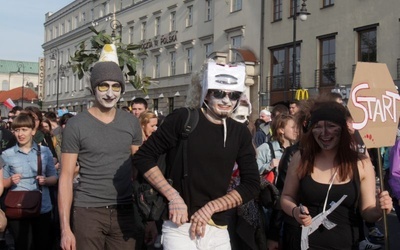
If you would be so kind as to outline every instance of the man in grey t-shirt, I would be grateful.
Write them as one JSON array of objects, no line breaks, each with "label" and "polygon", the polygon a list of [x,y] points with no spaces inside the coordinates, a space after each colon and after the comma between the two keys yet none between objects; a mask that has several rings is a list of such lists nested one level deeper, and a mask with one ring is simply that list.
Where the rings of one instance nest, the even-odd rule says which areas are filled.
[{"label": "man in grey t-shirt", "polygon": [[[142,141],[141,130],[138,120],[128,113],[115,108],[116,103],[124,91],[124,78],[122,72],[117,64],[113,62],[97,62],[93,68],[91,75],[91,86],[95,97],[94,106],[70,119],[63,132],[62,151],[62,166],[59,188],[59,197],[58,201],[61,227],[61,249],[135,249],[135,223],[133,214],[132,189],[132,166],[131,155],[136,152]],[[77,161],[79,164],[80,181],[73,198],[72,184]],[[73,215],[71,217],[71,206],[74,198]],[[70,224],[70,216],[72,220],[72,230]]]}]

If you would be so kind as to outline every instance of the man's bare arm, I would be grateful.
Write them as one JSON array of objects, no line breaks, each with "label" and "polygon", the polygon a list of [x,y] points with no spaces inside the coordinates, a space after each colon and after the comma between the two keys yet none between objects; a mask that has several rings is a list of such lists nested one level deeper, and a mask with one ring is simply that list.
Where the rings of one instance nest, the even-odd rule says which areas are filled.
[{"label": "man's bare arm", "polygon": [[61,164],[62,162],[62,167],[60,176],[59,180],[58,203],[60,220],[60,224],[62,237],[61,241],[62,249],[75,249],[75,239],[72,233],[70,225],[70,214],[73,197],[73,181],[78,155],[79,154],[67,153],[62,153]]}]

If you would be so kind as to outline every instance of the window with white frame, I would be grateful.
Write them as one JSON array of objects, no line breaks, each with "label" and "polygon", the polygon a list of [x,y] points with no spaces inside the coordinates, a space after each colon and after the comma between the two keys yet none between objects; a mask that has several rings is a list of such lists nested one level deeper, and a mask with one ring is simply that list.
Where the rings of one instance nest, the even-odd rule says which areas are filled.
[{"label": "window with white frame", "polygon": [[235,36],[231,37],[231,47],[234,48],[240,48],[242,44],[242,37],[240,34],[239,36]]},{"label": "window with white frame", "polygon": [[134,26],[130,26],[129,29],[129,43],[133,43],[134,39]]},{"label": "window with white frame", "polygon": [[193,6],[192,5],[190,6],[187,7],[186,24],[186,27],[191,27],[193,24]]},{"label": "window with white frame", "polygon": [[277,21],[282,19],[282,0],[274,0],[273,3],[273,21]]},{"label": "window with white frame", "polygon": [[72,83],[71,84],[71,88],[72,92],[75,92],[76,90],[76,78],[74,74],[71,79]]},{"label": "window with white frame", "polygon": [[205,15],[206,13],[205,21],[211,21],[213,16],[212,0],[206,0],[206,10]]},{"label": "window with white frame", "polygon": [[[242,37],[240,34],[239,36],[235,36],[231,37],[231,48],[240,48],[242,45]],[[237,52],[233,52],[235,53],[232,53],[231,57],[231,61],[236,62],[238,58],[238,56]]]},{"label": "window with white frame", "polygon": [[82,25],[86,23],[86,13],[84,12],[82,12],[81,17],[81,23]]},{"label": "window with white frame", "polygon": [[90,12],[90,21],[93,21],[95,19],[94,16],[94,9],[91,9]]},{"label": "window with white frame", "polygon": [[56,94],[57,84],[57,79],[55,79],[53,80],[53,84],[52,93],[53,95]]},{"label": "window with white frame", "polygon": [[62,64],[64,59],[64,51],[60,51],[60,58],[56,58],[60,60],[60,64]]},{"label": "window with white frame", "polygon": [[168,54],[170,54],[170,58],[169,71],[169,75],[172,76],[176,74],[176,51],[172,51]]},{"label": "window with white frame", "polygon": [[155,19],[155,36],[161,35],[160,34],[160,16],[157,16]]},{"label": "window with white frame", "polygon": [[193,48],[187,48],[186,51],[187,57],[186,61],[186,65],[185,72],[188,73],[192,72],[193,66]]},{"label": "window with white frame", "polygon": [[78,27],[78,23],[79,19],[78,16],[75,16],[74,18],[73,29],[76,29]]},{"label": "window with white frame", "polygon": [[81,79],[79,79],[79,89],[82,90],[83,90],[84,86],[83,85],[83,78]]},{"label": "window with white frame", "polygon": [[155,58],[154,71],[154,78],[159,78],[160,76],[160,55],[155,55],[154,60]]},{"label": "window with white frame", "polygon": [[205,58],[209,58],[208,57],[213,51],[213,43],[206,43],[205,45],[204,43],[205,53]]},{"label": "window with white frame", "polygon": [[64,86],[65,86],[64,92],[67,93],[69,92],[69,88],[70,84],[69,85],[70,81],[70,77],[68,76],[65,77],[65,82]]},{"label": "window with white frame", "polygon": [[68,32],[72,30],[72,25],[71,20],[67,20],[67,28],[66,32]]},{"label": "window with white frame", "polygon": [[232,12],[238,11],[242,9],[242,0],[231,0],[232,2],[231,1],[232,5],[232,9],[231,7]]},{"label": "window with white frame", "polygon": [[176,12],[174,11],[173,10],[170,14],[170,31],[175,31],[176,29]]},{"label": "window with white frame", "polygon": [[57,27],[56,25],[55,30],[54,38],[57,38],[59,35],[58,30],[59,32],[58,25]]},{"label": "window with white frame", "polygon": [[141,40],[147,39],[146,38],[146,22],[142,22],[141,25]]},{"label": "window with white frame", "polygon": [[141,77],[145,77],[146,75],[146,60],[147,59],[143,58],[141,60]]},{"label": "window with white frame", "polygon": [[61,24],[60,35],[63,35],[65,32],[65,24],[63,23]]},{"label": "window with white frame", "polygon": [[328,7],[333,6],[335,1],[333,0],[323,0],[323,7]]},{"label": "window with white frame", "polygon": [[[46,90],[46,95],[49,96],[51,91],[50,90],[51,86],[51,82],[50,79],[47,83]],[[49,75],[48,77],[50,77]]]}]

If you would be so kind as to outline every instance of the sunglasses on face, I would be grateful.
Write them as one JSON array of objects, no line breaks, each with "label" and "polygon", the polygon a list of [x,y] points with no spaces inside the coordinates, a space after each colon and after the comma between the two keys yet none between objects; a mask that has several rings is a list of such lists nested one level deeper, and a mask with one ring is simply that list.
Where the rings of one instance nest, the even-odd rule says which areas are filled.
[{"label": "sunglasses on face", "polygon": [[106,83],[102,83],[97,86],[97,87],[100,92],[105,92],[109,90],[111,86],[112,91],[117,92],[121,91],[121,85],[118,83],[117,83],[110,85]]},{"label": "sunglasses on face", "polygon": [[240,99],[242,93],[237,91],[231,92],[227,92],[220,90],[211,90],[211,92],[212,96],[218,99],[222,99],[226,97],[228,94],[229,99],[233,101],[236,101]]}]

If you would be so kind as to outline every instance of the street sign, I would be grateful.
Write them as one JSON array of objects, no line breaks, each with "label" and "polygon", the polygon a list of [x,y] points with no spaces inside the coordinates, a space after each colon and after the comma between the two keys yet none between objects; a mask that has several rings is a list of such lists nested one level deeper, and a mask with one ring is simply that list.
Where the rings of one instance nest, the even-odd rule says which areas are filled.
[{"label": "street sign", "polygon": [[375,148],[395,145],[395,141],[400,113],[400,97],[394,83],[386,64],[380,63],[373,63],[357,62],[356,69],[348,102],[348,107],[354,121],[353,127],[359,131],[367,148]]}]

